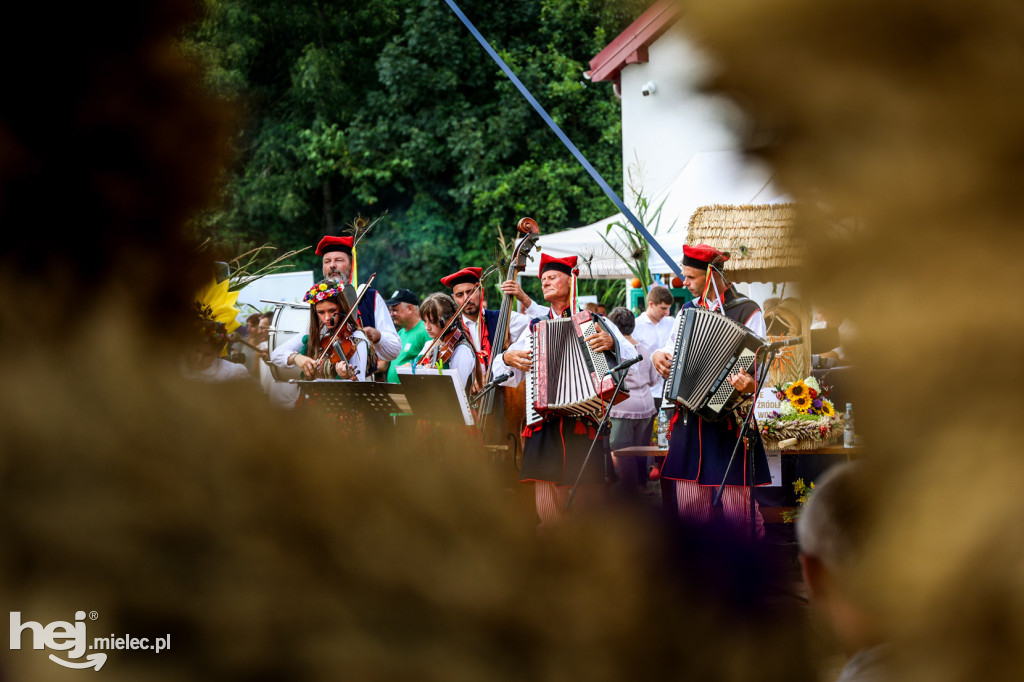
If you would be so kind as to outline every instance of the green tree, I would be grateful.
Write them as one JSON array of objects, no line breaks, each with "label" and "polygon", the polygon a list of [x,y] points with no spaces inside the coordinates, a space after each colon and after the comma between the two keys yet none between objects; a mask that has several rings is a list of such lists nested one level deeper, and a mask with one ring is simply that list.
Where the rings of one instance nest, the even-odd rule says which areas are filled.
[{"label": "green tree", "polygon": [[[294,3],[283,0],[208,0],[208,16],[188,39],[187,46],[208,61],[211,82],[219,91],[242,102],[245,124],[237,139],[238,163],[226,180],[224,205],[198,222],[200,235],[236,249],[269,242],[285,250],[309,245],[325,232],[337,233],[357,215],[389,214],[360,247],[360,271],[376,270],[383,290],[405,285],[425,293],[438,288],[438,278],[460,265],[492,263],[497,228],[509,236],[518,217],[531,215],[547,230],[583,224],[608,214],[610,203],[441,0],[340,0]],[[619,106],[607,84],[592,85],[582,77],[589,59],[632,20],[643,7],[606,0],[511,0],[497,4],[474,0],[460,5],[544,106],[606,178],[617,178],[620,166]],[[297,265],[310,266],[316,258],[304,254]]]}]

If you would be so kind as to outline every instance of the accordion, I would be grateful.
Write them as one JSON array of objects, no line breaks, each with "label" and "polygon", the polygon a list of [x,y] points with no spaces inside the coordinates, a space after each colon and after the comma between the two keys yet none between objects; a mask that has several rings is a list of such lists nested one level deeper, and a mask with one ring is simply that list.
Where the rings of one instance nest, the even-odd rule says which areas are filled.
[{"label": "accordion", "polygon": [[698,308],[686,308],[679,323],[672,365],[663,394],[664,400],[684,406],[705,420],[714,421],[724,417],[733,411],[741,400],[741,396],[727,380],[728,376],[742,369],[751,374],[757,352],[764,346],[764,342],[743,325],[720,313]]},{"label": "accordion", "polygon": [[[530,335],[529,349],[532,355],[532,364],[526,383],[526,424],[534,424],[549,414],[571,416],[600,416],[615,389],[615,379],[608,371],[618,363],[618,353],[609,351],[593,352],[583,339],[599,331],[610,332],[601,319],[584,310],[570,317],[539,321]],[[623,387],[616,399],[616,403],[628,397],[628,392]]]}]

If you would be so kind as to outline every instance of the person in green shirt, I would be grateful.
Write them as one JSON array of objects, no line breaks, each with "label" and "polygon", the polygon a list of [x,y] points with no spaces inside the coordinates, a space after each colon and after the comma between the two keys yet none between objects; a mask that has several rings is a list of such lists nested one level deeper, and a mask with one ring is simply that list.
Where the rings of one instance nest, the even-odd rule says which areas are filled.
[{"label": "person in green shirt", "polygon": [[391,361],[386,380],[390,383],[399,383],[397,367],[409,364],[416,358],[426,343],[430,340],[420,316],[419,309],[420,300],[414,293],[406,289],[397,289],[386,302],[399,335],[401,344],[401,349],[397,358]]}]

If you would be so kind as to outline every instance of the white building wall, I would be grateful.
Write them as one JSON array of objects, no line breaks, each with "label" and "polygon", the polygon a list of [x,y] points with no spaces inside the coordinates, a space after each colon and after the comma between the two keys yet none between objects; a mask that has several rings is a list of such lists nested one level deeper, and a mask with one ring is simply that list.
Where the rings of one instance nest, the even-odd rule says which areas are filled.
[{"label": "white building wall", "polygon": [[[643,189],[648,197],[655,195],[672,181],[696,152],[736,149],[739,144],[729,127],[730,118],[735,118],[735,109],[727,101],[700,93],[698,89],[708,71],[708,61],[678,30],[670,30],[648,47],[648,63],[626,65],[621,72],[621,101],[623,157],[623,200],[632,207],[636,205],[633,189]],[[631,188],[629,174],[632,167],[635,184],[639,165],[642,186]],[[646,97],[641,93],[648,82],[656,84],[656,91]]]}]

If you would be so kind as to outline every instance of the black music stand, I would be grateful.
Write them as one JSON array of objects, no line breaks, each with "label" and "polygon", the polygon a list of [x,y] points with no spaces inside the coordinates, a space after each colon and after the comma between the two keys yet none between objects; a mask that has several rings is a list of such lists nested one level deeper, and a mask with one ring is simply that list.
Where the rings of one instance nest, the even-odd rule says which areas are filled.
[{"label": "black music stand", "polygon": [[[619,377],[615,384],[615,390],[605,409],[601,420],[597,427],[596,434],[584,459],[574,484],[571,489],[564,509],[568,511],[572,504],[576,493],[579,486],[587,464],[595,446],[600,439],[610,417],[611,410],[615,404],[615,400],[624,384],[628,370],[620,370]],[[604,456],[603,460],[605,473],[605,483],[611,483],[608,469],[608,458]]]},{"label": "black music stand", "polygon": [[298,386],[303,397],[313,400],[322,411],[330,413],[345,412],[356,412],[366,415],[381,415],[388,416],[394,413],[409,412],[408,404],[397,385],[380,383],[318,379],[314,380],[293,380],[289,382]]},{"label": "black music stand", "polygon": [[459,424],[472,427],[475,423],[464,388],[464,382],[457,370],[450,369],[440,370],[424,367],[414,372],[412,367],[399,367],[398,374],[402,390],[412,411],[418,419],[435,422]]}]

